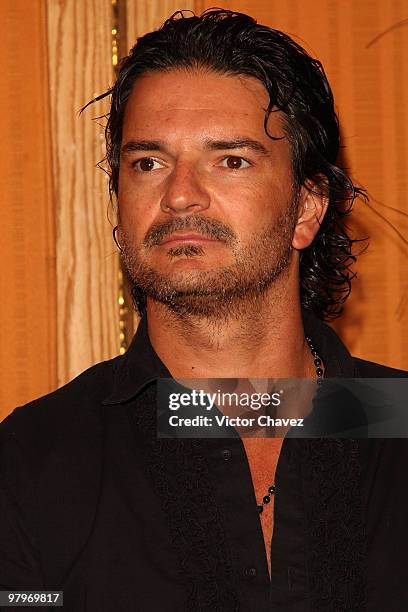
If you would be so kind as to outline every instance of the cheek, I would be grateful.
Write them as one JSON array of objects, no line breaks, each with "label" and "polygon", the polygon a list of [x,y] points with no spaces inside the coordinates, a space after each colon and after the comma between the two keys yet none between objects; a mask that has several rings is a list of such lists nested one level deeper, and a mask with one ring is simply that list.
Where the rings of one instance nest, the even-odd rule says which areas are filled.
[{"label": "cheek", "polygon": [[154,188],[147,190],[133,180],[129,176],[125,171],[119,179],[118,202],[118,206],[120,221],[123,228],[130,236],[139,237],[143,238],[146,232],[155,220],[159,209],[159,197]]},{"label": "cheek", "polygon": [[240,235],[245,242],[251,239],[251,235],[271,226],[286,210],[291,199],[290,192],[282,188],[283,182],[278,184],[272,179],[268,180],[260,179],[249,183],[232,186],[218,193],[215,201],[222,216],[235,232]]}]

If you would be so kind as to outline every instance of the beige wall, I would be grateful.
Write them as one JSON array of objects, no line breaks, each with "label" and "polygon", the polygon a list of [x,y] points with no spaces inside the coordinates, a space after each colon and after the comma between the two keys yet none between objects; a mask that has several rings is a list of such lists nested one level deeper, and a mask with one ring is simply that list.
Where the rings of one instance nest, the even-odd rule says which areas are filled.
[{"label": "beige wall", "polygon": [[[92,364],[119,353],[118,259],[111,238],[111,226],[107,219],[107,179],[94,165],[104,156],[103,131],[91,118],[105,113],[103,103],[77,116],[81,106],[112,83],[112,28],[115,23],[112,0],[33,0],[28,11],[25,0],[2,0],[0,11],[3,28],[3,77],[1,81],[0,114],[3,139],[1,182],[2,192],[0,259],[0,419],[15,406],[56,388]],[[323,62],[334,90],[343,133],[343,156],[356,181],[369,190],[372,205],[358,204],[352,229],[360,235],[371,235],[371,246],[356,266],[359,276],[344,316],[335,326],[356,355],[408,369],[407,180],[408,86],[406,80],[408,56],[408,26],[402,22],[406,17],[406,3],[401,0],[265,0],[216,2],[220,6],[250,13],[260,21],[289,33]],[[214,3],[198,0],[180,3],[168,0],[118,0],[122,46],[130,47],[138,36],[158,25],[178,8],[202,10]],[[383,215],[399,231],[399,235],[379,215]]]}]

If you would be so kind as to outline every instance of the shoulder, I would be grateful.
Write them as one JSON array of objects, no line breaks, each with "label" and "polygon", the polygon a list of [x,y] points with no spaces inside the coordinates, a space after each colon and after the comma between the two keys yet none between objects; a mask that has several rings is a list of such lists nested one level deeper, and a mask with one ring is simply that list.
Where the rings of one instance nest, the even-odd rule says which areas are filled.
[{"label": "shoulder", "polygon": [[353,359],[357,376],[364,378],[393,378],[395,377],[404,378],[408,377],[408,371],[392,368],[388,366],[365,360],[359,358],[353,357]]},{"label": "shoulder", "polygon": [[111,391],[115,372],[122,359],[121,356],[108,361],[102,362],[91,367],[71,381],[55,391],[17,408],[0,423],[0,445],[12,441],[18,442],[22,447],[31,448],[35,451],[47,448],[52,448],[57,441],[61,441],[61,436],[71,439],[77,437],[80,430],[94,422],[98,415],[102,401]]},{"label": "shoulder", "polygon": [[[91,530],[103,475],[104,417],[102,402],[111,392],[115,373],[123,357],[119,357],[93,366],[59,389],[14,410],[0,425],[0,506],[5,509],[4,526],[13,525],[10,541],[10,550],[17,545],[21,527],[25,548],[29,538],[43,559],[52,559],[51,564],[46,570],[58,576],[57,583],[68,570],[68,565],[81,551]],[[15,513],[15,507],[19,509],[18,517]]]}]

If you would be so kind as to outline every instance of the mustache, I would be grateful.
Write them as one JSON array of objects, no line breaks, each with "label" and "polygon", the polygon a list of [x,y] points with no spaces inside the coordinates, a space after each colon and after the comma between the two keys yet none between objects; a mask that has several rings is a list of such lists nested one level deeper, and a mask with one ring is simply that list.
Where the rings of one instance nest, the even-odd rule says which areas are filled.
[{"label": "mustache", "polygon": [[231,244],[235,243],[237,239],[233,231],[221,222],[213,219],[200,217],[192,215],[184,218],[175,218],[162,223],[152,225],[146,234],[142,244],[148,248],[158,245],[167,236],[176,231],[193,230],[201,234],[206,237],[215,240],[219,240]]}]

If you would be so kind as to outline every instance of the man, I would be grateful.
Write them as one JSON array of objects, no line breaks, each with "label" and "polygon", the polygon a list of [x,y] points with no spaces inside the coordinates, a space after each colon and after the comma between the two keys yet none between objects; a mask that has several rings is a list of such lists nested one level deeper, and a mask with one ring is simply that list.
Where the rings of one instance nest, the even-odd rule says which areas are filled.
[{"label": "man", "polygon": [[142,36],[123,63],[114,87],[106,134],[111,190],[118,199],[118,225],[114,234],[133,285],[133,297],[143,320],[126,355],[94,366],[65,387],[14,412],[1,426],[0,586],[4,590],[63,590],[65,611],[267,611],[397,611],[406,609],[407,493],[403,477],[408,453],[404,440],[242,438],[228,439],[158,439],[155,408],[158,379],[317,379],[337,377],[399,377],[405,373],[351,357],[337,335],[321,321],[336,315],[350,290],[352,242],[342,222],[360,192],[336,165],[340,139],[332,94],[321,65],[284,34],[258,24],[246,15],[215,9],[198,17],[172,16],[159,31]]}]

